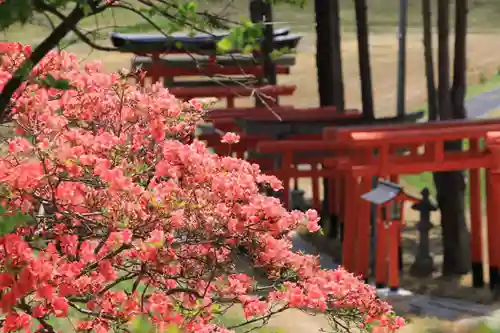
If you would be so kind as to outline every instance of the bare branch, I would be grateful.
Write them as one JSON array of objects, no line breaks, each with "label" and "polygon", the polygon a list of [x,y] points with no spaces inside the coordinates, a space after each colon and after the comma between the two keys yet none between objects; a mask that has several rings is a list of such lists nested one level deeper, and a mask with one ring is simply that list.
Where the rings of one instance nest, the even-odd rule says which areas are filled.
[{"label": "bare branch", "polygon": [[[41,325],[44,329],[45,332],[50,333],[55,333],[55,328],[44,319],[42,318],[36,318]],[[22,299],[18,305],[17,307],[23,311],[31,316],[33,316],[32,310],[30,306],[26,303],[24,299]]]}]

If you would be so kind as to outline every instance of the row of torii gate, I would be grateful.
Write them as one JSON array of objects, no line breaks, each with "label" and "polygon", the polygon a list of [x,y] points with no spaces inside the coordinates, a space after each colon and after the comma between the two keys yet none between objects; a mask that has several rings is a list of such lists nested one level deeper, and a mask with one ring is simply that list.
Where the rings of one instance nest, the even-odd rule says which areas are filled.
[{"label": "row of torii gate", "polygon": [[[484,287],[483,264],[487,263],[489,274],[489,286],[494,288],[500,285],[500,242],[496,242],[496,237],[500,232],[500,172],[500,120],[456,120],[430,123],[336,127],[325,128],[321,135],[293,135],[283,140],[274,140],[264,135],[243,135],[239,144],[228,147],[220,144],[218,136],[206,135],[202,138],[220,154],[230,153],[239,157],[248,156],[247,152],[252,151],[279,156],[280,165],[269,163],[264,159],[254,159],[266,173],[274,174],[284,182],[283,198],[289,198],[292,180],[300,178],[310,178],[312,182],[312,207],[320,211],[320,177],[328,180],[329,213],[336,215],[343,225],[342,266],[367,280],[370,275],[370,217],[371,207],[369,202],[360,197],[371,190],[373,177],[397,181],[400,175],[415,174],[426,172],[469,170],[470,202],[470,229],[474,287]],[[376,246],[375,279],[378,285],[383,284],[397,287],[399,283],[399,272],[396,254],[386,246]],[[400,231],[396,227],[377,234],[377,244],[388,242],[399,245]],[[447,151],[444,143],[458,140],[468,141],[468,148],[461,151]],[[480,169],[486,169],[486,198],[482,196]],[[487,239],[482,239],[483,203],[486,207],[486,217]],[[217,119],[212,119],[216,127],[224,127],[224,121],[217,125]],[[487,253],[483,253],[483,242],[488,242]],[[303,164],[311,165],[309,169],[299,168]],[[289,200],[282,200],[285,206],[289,205]],[[378,210],[378,221],[382,219]]]}]

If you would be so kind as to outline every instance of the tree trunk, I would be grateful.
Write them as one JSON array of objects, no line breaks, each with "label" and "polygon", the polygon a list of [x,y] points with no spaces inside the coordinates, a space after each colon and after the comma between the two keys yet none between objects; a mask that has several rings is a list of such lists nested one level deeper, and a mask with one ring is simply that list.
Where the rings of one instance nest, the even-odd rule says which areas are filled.
[{"label": "tree trunk", "polygon": [[316,28],[317,39],[316,43],[317,47],[316,57],[318,86],[318,90],[321,106],[336,106],[339,112],[343,112],[345,107],[344,102],[344,90],[341,55],[341,40],[339,10],[338,0],[315,0],[315,6]]},{"label": "tree trunk", "polygon": [[273,22],[272,5],[270,1],[262,2],[262,11],[263,21],[265,25],[264,28],[264,37],[262,45],[263,57],[263,63],[266,80],[267,84],[273,85],[277,85],[277,78],[276,67],[274,62],[271,57],[273,51],[274,37],[273,26]]},{"label": "tree trunk", "polygon": [[331,18],[332,30],[331,34],[332,44],[332,51],[333,73],[334,83],[333,88],[334,104],[337,108],[337,112],[345,112],[345,103],[343,75],[342,60],[341,35],[340,18],[339,0],[331,0],[329,1],[331,8]]},{"label": "tree trunk", "polygon": [[85,17],[82,7],[78,5],[52,32],[46,39],[35,48],[30,56],[13,75],[13,76],[4,87],[0,94],[0,123],[4,122],[8,117],[10,113],[10,104],[11,98],[24,81],[23,73],[28,69],[38,64],[42,60],[44,56],[60,43],[63,38],[74,28],[79,21]]},{"label": "tree trunk", "polygon": [[453,118],[452,115],[451,104],[449,92],[450,87],[449,58],[449,20],[450,16],[449,9],[449,0],[438,0],[438,69],[439,78],[438,89],[438,110],[440,119],[445,120],[449,120]]},{"label": "tree trunk", "polygon": [[[315,9],[317,44],[316,61],[318,85],[318,90],[320,102],[320,106],[336,106],[338,112],[344,112],[345,107],[344,90],[341,53],[341,38],[339,8],[339,0],[315,0]],[[336,216],[328,216],[330,225],[327,231],[327,235],[332,238],[337,238],[338,234],[338,221]],[[324,178],[323,182],[324,190],[323,213],[324,213],[328,212],[329,202],[328,180]],[[323,214],[322,223],[326,218]]]},{"label": "tree trunk", "polygon": [[267,84],[277,84],[277,78],[275,65],[271,58],[271,54],[273,51],[273,41],[274,37],[272,21],[273,21],[272,6],[270,2],[259,0],[250,0],[250,15],[252,23],[263,23],[264,25],[263,33],[264,37],[261,44],[262,55],[260,55],[264,69],[265,79]]},{"label": "tree trunk", "polygon": [[363,109],[363,114],[366,119],[375,119],[372,86],[371,71],[370,58],[368,25],[367,8],[366,0],[355,0],[355,8],[358,44],[359,68],[361,83],[361,90]]},{"label": "tree trunk", "polygon": [[[452,172],[444,172],[434,173],[434,180],[437,190],[437,199],[441,214],[441,221],[444,252],[443,267],[443,276],[452,276],[466,274],[470,269],[470,262],[469,235],[467,229],[465,218],[465,183],[462,171],[454,171]],[[454,118],[454,114],[451,102],[449,84],[449,47],[448,43],[449,35],[449,0],[438,0],[438,25],[439,43],[438,47],[439,69],[439,80],[438,95],[439,117],[443,120],[449,120]],[[446,148],[448,151],[453,150],[460,150],[462,147],[462,141],[446,143]]]},{"label": "tree trunk", "polygon": [[431,0],[422,0],[422,12],[423,34],[424,57],[426,76],[428,111],[428,117],[429,121],[436,121],[438,118],[436,94],[435,78],[432,39],[432,17]]},{"label": "tree trunk", "polygon": [[466,40],[467,34],[467,14],[468,10],[467,5],[467,0],[456,0],[455,9],[455,40],[454,57],[453,80],[453,85],[451,91],[451,100],[454,119],[465,119],[467,116],[465,106],[465,102],[467,82],[467,77],[466,73],[467,61]]},{"label": "tree trunk", "polygon": [[[254,23],[263,23],[264,25],[263,33],[264,37],[261,43],[261,53],[254,53],[254,57],[260,60],[264,69],[264,77],[258,77],[259,84],[264,84],[277,85],[277,76],[275,63],[273,61],[271,55],[273,51],[273,41],[274,37],[272,21],[273,21],[272,8],[271,2],[260,0],[250,0],[250,5],[249,5],[251,21]],[[255,96],[255,107],[262,107],[266,105],[262,100],[261,96]],[[278,98],[276,98],[276,102],[279,103]]]},{"label": "tree trunk", "polygon": [[398,62],[397,95],[397,116],[401,118],[405,118],[406,108],[406,46],[408,18],[408,0],[400,0],[399,16],[398,39],[398,49]]}]

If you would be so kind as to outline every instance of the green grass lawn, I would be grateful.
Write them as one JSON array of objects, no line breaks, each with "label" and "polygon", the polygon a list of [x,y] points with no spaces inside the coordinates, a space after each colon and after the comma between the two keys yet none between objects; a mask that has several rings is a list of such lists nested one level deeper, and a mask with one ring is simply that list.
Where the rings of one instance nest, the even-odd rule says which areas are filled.
[{"label": "green grass lawn", "polygon": [[476,84],[468,86],[467,97],[468,98],[470,98],[478,95],[482,93],[490,91],[500,87],[500,69],[499,67],[499,72],[495,75],[485,80],[484,83]]}]

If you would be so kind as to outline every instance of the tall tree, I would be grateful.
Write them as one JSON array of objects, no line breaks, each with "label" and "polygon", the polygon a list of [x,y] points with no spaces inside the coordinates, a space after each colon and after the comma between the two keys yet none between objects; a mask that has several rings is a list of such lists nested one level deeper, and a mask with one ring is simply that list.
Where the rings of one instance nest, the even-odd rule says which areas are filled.
[{"label": "tall tree", "polygon": [[[315,0],[315,9],[316,25],[317,43],[316,60],[318,84],[318,91],[321,106],[336,106],[338,112],[344,112],[345,107],[344,88],[342,65],[340,15],[339,0]],[[336,216],[330,216],[330,226],[328,235],[333,238],[337,238],[338,224]],[[328,179],[323,179],[324,192],[323,211],[327,212],[329,199],[328,183]]]},{"label": "tall tree", "polygon": [[455,41],[454,52],[453,83],[451,91],[451,100],[454,119],[466,119],[465,99],[466,95],[467,79],[466,71],[467,63],[467,57],[466,44],[467,30],[468,26],[467,23],[468,5],[467,0],[455,0]]},{"label": "tall tree", "polygon": [[342,59],[341,37],[340,14],[339,0],[330,0],[331,11],[332,31],[332,41],[333,45],[332,49],[333,67],[333,74],[334,80],[333,93],[335,97],[335,105],[340,113],[345,111],[345,97],[343,76]]},{"label": "tall tree", "polygon": [[428,107],[428,117],[429,121],[436,121],[438,118],[436,94],[435,77],[433,53],[432,32],[432,15],[431,0],[422,0],[422,12],[423,34],[424,57],[426,77]]},{"label": "tall tree", "polygon": [[[469,272],[471,262],[469,244],[469,235],[466,224],[465,213],[465,179],[462,171],[434,173],[434,180],[437,191],[437,199],[441,214],[441,222],[444,252],[443,267],[443,275],[452,276],[465,274]],[[463,1],[461,5],[456,4],[457,16],[455,31],[456,38],[455,43],[454,80],[452,92],[450,89],[449,35],[450,5],[449,0],[438,0],[438,59],[439,75],[438,98],[438,112],[440,120],[447,120],[464,117],[465,77],[465,51],[466,21],[466,0],[457,0]],[[447,143],[445,147],[448,151],[462,149],[462,141]]]},{"label": "tall tree", "polygon": [[250,14],[252,22],[257,23],[264,23],[264,37],[261,46],[263,52],[262,59],[265,75],[266,83],[275,85],[277,82],[276,66],[272,60],[271,55],[273,48],[273,15],[271,2],[260,0],[250,0]]},{"label": "tall tree", "polygon": [[375,119],[374,111],[373,94],[371,73],[370,56],[369,34],[368,27],[367,2],[366,0],[355,0],[355,10],[357,33],[358,46],[359,68],[361,83],[361,90],[363,109],[363,114],[366,119]]},{"label": "tall tree", "polygon": [[316,34],[317,32],[317,48],[316,57],[318,84],[318,89],[321,106],[336,106],[339,112],[343,112],[345,106],[341,51],[341,37],[339,7],[339,0],[315,0]]},{"label": "tall tree", "polygon": [[450,9],[450,0],[438,0],[438,13],[437,17],[438,35],[438,73],[439,77],[438,86],[438,107],[440,119],[445,120],[453,119],[452,114],[451,103],[449,94],[450,84],[450,76],[449,69],[450,65],[449,56],[450,53],[449,48],[449,31]]}]

